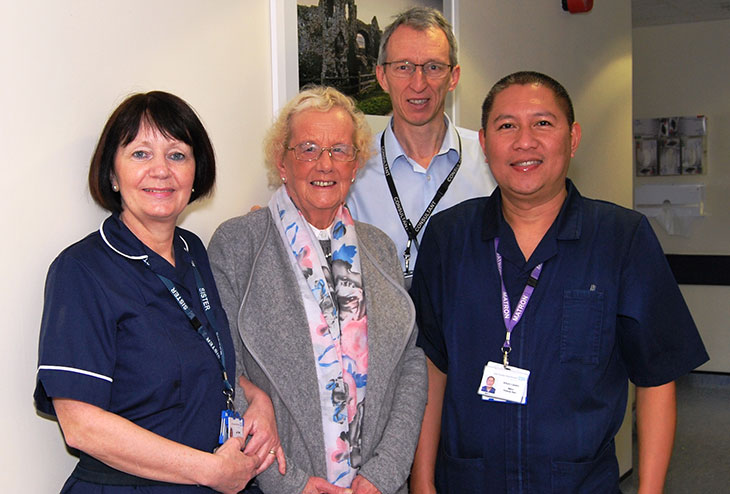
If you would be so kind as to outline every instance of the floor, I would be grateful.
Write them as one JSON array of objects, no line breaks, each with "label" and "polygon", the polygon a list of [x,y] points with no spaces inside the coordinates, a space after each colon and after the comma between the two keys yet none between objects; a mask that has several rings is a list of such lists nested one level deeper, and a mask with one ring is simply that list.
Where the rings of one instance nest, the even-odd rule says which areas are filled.
[{"label": "floor", "polygon": [[[665,489],[665,494],[730,493],[730,375],[722,375],[699,373],[694,373],[677,380],[678,423],[673,454],[668,473]],[[638,486],[636,440],[634,436],[633,473],[621,483],[622,494],[636,494]]]}]

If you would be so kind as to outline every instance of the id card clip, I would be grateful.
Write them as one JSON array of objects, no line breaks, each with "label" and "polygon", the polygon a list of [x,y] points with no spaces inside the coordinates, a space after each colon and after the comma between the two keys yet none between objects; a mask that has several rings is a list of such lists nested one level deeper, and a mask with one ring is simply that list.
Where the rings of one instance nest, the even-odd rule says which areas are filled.
[{"label": "id card clip", "polygon": [[412,239],[410,237],[407,242],[405,250],[403,254],[404,262],[404,277],[409,278],[413,276],[413,272],[410,269],[410,248],[412,243]]}]

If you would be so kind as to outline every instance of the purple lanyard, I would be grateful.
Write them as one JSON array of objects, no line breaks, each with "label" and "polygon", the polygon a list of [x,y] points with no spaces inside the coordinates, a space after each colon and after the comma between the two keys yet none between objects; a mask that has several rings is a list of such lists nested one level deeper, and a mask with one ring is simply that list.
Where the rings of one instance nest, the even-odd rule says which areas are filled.
[{"label": "purple lanyard", "polygon": [[511,312],[509,298],[504,284],[502,266],[502,257],[498,252],[499,238],[495,236],[494,243],[495,253],[498,271],[500,276],[502,300],[502,311],[504,322],[506,329],[506,338],[502,347],[503,357],[503,363],[506,368],[509,364],[508,359],[508,355],[511,351],[511,332],[520,320],[525,311],[531,297],[537,284],[543,266],[542,262],[533,269],[513,314]]}]

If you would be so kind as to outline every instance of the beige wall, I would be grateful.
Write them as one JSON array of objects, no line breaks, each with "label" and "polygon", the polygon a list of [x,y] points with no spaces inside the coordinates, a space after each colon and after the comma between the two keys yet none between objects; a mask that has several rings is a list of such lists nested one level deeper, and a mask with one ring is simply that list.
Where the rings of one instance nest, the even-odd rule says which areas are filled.
[{"label": "beige wall", "polygon": [[[730,88],[728,81],[730,77],[730,20],[720,21],[640,28],[633,30],[634,49],[633,68],[634,72],[633,93],[634,116],[638,118],[703,114],[707,117],[708,125],[706,174],[695,176],[636,178],[636,184],[670,184],[704,183],[706,191],[706,216],[691,224],[688,237],[668,235],[656,221],[650,220],[666,252],[678,254],[711,254],[730,255],[730,168],[727,163],[730,152]],[[700,369],[711,371],[730,372],[730,305],[726,304],[730,296],[730,287],[693,286],[685,285],[682,289],[712,359]]]},{"label": "beige wall", "polygon": [[477,2],[461,2],[458,22],[462,72],[457,94],[460,125],[477,129],[480,121],[481,104],[489,88],[501,77],[517,70],[536,70],[552,76],[564,85],[573,99],[577,120],[583,127],[583,140],[571,166],[570,176],[584,195],[609,200],[628,207],[632,206],[631,142],[631,13],[629,0],[595,3],[591,13],[572,15],[563,11],[558,1],[496,0],[484,0]]},{"label": "beige wall", "polygon": [[[182,225],[197,232],[206,242],[219,222],[268,199],[261,159],[260,141],[271,119],[269,2],[229,0],[173,0],[110,2],[75,0],[57,2],[0,0],[0,66],[3,70],[0,97],[0,147],[2,151],[1,231],[6,232],[1,252],[5,317],[1,330],[4,342],[0,367],[4,380],[0,423],[3,440],[0,457],[4,473],[0,482],[1,492],[56,493],[75,463],[66,453],[56,423],[36,417],[32,400],[44,279],[47,267],[61,249],[96,228],[105,214],[90,202],[85,181],[88,159],[106,117],[128,92],[162,89],[178,93],[196,108],[211,134],[220,165],[216,196],[187,212]],[[478,127],[479,107],[488,87],[501,76],[518,69],[535,69],[549,73],[565,84],[575,100],[578,119],[584,126],[584,139],[570,173],[585,194],[631,205],[631,41],[629,0],[598,3],[589,15],[564,14],[558,2],[485,0],[459,2],[457,25],[460,35],[463,75],[458,94],[460,125]]]},{"label": "beige wall", "polygon": [[173,0],[106,2],[91,0],[68,0],[61,2],[0,0],[0,140],[2,175],[0,199],[4,240],[1,246],[3,318],[0,334],[4,342],[0,364],[3,404],[0,408],[1,465],[0,491],[8,493],[57,493],[75,461],[66,453],[56,423],[36,416],[32,400],[44,279],[49,264],[64,247],[96,228],[105,214],[89,200],[85,179],[89,158],[107,116],[129,92],[159,89],[175,92],[196,108],[212,137],[220,166],[216,196],[187,213],[182,225],[198,233],[206,242],[216,226],[223,220],[268,198],[261,158],[261,137],[271,118],[268,4],[263,1],[218,0],[210,3],[197,0]]}]

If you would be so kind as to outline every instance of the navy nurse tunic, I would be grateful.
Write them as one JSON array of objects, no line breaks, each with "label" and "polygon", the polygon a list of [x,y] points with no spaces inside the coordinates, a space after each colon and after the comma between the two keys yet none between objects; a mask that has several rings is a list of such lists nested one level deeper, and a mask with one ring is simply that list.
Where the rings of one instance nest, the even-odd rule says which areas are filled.
[{"label": "navy nurse tunic", "polygon": [[[502,212],[499,188],[491,197],[470,200],[433,217],[422,243],[411,292],[417,311],[420,344],[429,358],[447,377],[436,478],[439,494],[571,492],[617,493],[619,477],[613,439],[622,422],[626,405],[628,378],[640,387],[668,383],[706,361],[708,357],[659,244],[644,216],[607,202],[584,199],[568,180],[568,196],[558,217],[527,263]],[[494,250],[494,237],[499,237],[499,251],[503,258],[504,281],[513,312],[533,267],[544,262],[539,281],[522,317],[512,332],[510,364],[530,371],[526,405],[483,401],[477,392],[486,361],[501,362],[506,331],[501,312],[501,291]]]},{"label": "navy nurse tunic", "polygon": [[[156,434],[200,450],[211,452],[218,444],[220,413],[226,406],[220,364],[210,347],[194,329],[176,301],[155,273],[162,274],[172,281],[200,320],[208,327],[190,260],[194,260],[202,276],[224,351],[228,376],[235,376],[235,356],[226,318],[216,289],[205,249],[200,239],[188,231],[176,227],[174,242],[176,266],[171,265],[136,238],[115,214],[105,220],[100,229],[63,251],[52,264],[47,277],[39,349],[39,364],[35,394],[37,409],[45,413],[54,414],[51,397],[69,398],[89,403],[119,415]],[[213,492],[205,487],[168,485],[137,487],[104,486],[79,480],[71,476],[61,492],[76,493],[176,492]],[[148,255],[149,267],[140,259]]]}]

